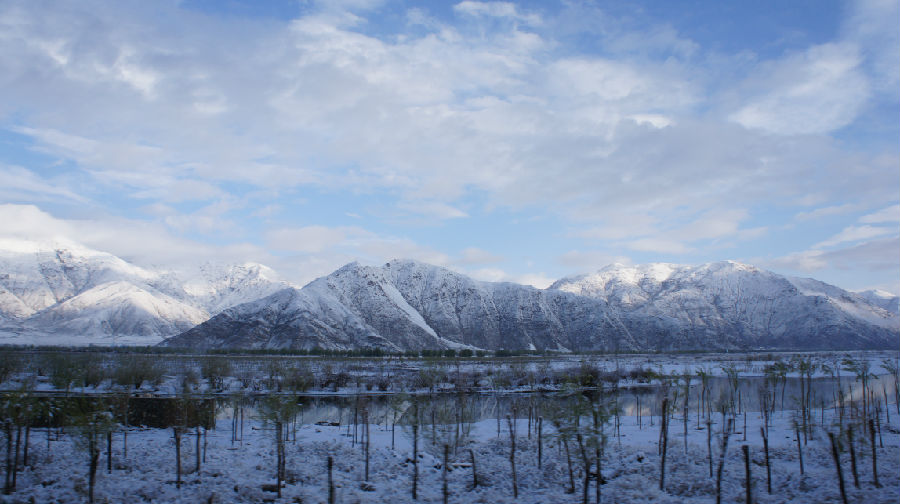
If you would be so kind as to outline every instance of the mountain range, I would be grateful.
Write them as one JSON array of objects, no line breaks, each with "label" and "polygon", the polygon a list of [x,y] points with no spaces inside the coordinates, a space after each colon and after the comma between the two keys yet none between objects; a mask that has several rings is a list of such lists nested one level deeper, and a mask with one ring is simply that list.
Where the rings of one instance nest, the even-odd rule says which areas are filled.
[{"label": "mountain range", "polygon": [[351,263],[300,288],[280,280],[275,272],[260,264],[222,265],[206,264],[186,272],[139,267],[112,255],[67,241],[45,242],[0,239],[0,343],[85,345],[90,344],[156,344],[197,349],[230,348],[318,348],[332,349],[379,348],[391,351],[450,348],[579,351],[653,351],[755,349],[897,349],[900,326],[897,297],[874,291],[854,293],[811,279],[788,277],[730,260],[691,267],[659,263],[636,266],[612,265],[593,273],[565,278],[544,289],[510,283],[483,282],[444,268],[409,260],[395,260],[379,267]]},{"label": "mountain range", "polygon": [[69,240],[37,241],[0,239],[0,343],[47,345],[151,345],[191,328],[226,308],[271,294],[290,285],[279,280],[273,271],[260,264],[220,265],[208,263],[186,272],[139,267],[111,254],[91,249]]}]

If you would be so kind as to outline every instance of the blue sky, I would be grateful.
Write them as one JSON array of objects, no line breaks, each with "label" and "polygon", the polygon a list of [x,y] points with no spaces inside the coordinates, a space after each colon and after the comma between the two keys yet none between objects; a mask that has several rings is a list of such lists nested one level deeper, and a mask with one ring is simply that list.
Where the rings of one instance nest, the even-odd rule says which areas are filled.
[{"label": "blue sky", "polygon": [[0,235],[41,239],[63,236],[143,264],[177,268],[200,261],[259,261],[301,284],[353,260],[375,264],[400,256],[446,266],[484,280],[509,280],[543,286],[564,275],[595,270],[612,263],[743,261],[786,274],[815,277],[850,289],[900,290],[900,40],[896,0],[761,2],[519,2],[265,1],[51,2],[0,0]]}]

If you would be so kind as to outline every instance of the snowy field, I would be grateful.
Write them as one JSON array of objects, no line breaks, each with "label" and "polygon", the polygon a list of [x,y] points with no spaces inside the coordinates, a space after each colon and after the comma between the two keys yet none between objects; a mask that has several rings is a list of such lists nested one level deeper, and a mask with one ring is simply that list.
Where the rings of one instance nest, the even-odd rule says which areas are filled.
[{"label": "snowy field", "polygon": [[[596,447],[602,444],[600,500],[607,502],[714,502],[720,460],[722,502],[746,502],[744,444],[749,448],[752,502],[843,502],[829,432],[835,436],[848,502],[900,502],[900,409],[897,404],[897,352],[832,353],[816,354],[754,354],[563,356],[548,358],[448,360],[406,359],[327,359],[263,357],[216,357],[230,361],[225,373],[204,377],[204,356],[140,356],[134,358],[164,360],[156,381],[146,381],[131,389],[115,382],[115,366],[140,365],[131,356],[90,356],[90,364],[104,370],[90,386],[73,377],[70,394],[103,405],[95,410],[105,411],[131,396],[131,415],[184,401],[201,414],[182,418],[181,464],[184,484],[176,485],[176,451],[172,428],[135,427],[144,421],[112,422],[111,471],[105,434],[99,436],[95,502],[329,503],[328,457],[333,459],[333,503],[413,502],[413,424],[418,429],[417,502],[442,502],[445,475],[448,502],[584,503],[585,466],[587,461],[588,502],[598,502]],[[89,490],[89,455],[75,414],[65,421],[66,427],[46,429],[44,420],[31,422],[28,461],[20,454],[14,492],[0,497],[0,503],[87,503]],[[69,357],[27,354],[3,382],[3,451],[19,440],[15,401],[63,396],[52,368]],[[291,407],[283,422],[284,460],[282,497],[275,492],[278,451],[269,400]],[[660,490],[662,399],[670,405],[664,485]],[[772,490],[768,493],[765,451],[760,427],[767,424],[763,409],[769,411],[768,436]],[[365,477],[366,463],[362,410],[369,413],[369,476]],[[201,438],[199,470],[195,432],[198,417],[210,427]],[[516,434],[516,482],[512,477],[510,426]],[[289,384],[300,375],[311,377],[301,394]],[[728,418],[733,426],[723,458],[722,444]],[[449,470],[444,473],[443,444],[449,444]],[[163,426],[173,426],[169,412],[160,416]],[[643,370],[636,377],[612,370]],[[595,386],[580,386],[589,374]],[[537,417],[545,418],[538,436]]]},{"label": "snowy field", "polygon": [[[194,438],[187,434],[181,443],[185,482],[180,489],[175,486],[175,452],[171,429],[132,430],[127,437],[128,450],[125,456],[121,432],[113,435],[113,470],[107,474],[105,443],[99,464],[95,501],[117,503],[150,502],[216,503],[237,502],[283,502],[324,503],[328,501],[327,457],[334,458],[334,502],[413,502],[411,492],[413,472],[410,427],[397,428],[393,450],[390,425],[370,425],[370,474],[365,481],[364,444],[355,442],[348,426],[301,425],[286,443],[286,479],[280,500],[274,492],[276,457],[274,429],[254,419],[246,419],[240,442],[232,442],[230,422],[222,422],[206,436],[206,461],[196,470]],[[551,426],[544,426],[542,462],[539,469],[536,427],[528,437],[526,419],[515,421],[518,499],[513,497],[508,423],[504,422],[498,437],[495,420],[477,422],[457,449],[451,448],[447,485],[449,502],[520,503],[582,502],[584,465],[574,439],[569,439],[575,492],[571,494],[565,451]],[[618,436],[607,426],[608,437],[602,458],[602,498],[607,502],[713,502],[716,489],[715,478],[709,476],[705,424],[698,430],[695,417],[689,423],[686,453],[680,417],[674,415],[669,433],[665,485],[660,491],[659,418],[648,418],[622,417]],[[841,502],[840,490],[827,432],[839,432],[839,428],[830,424],[833,411],[826,411],[826,427],[814,427],[812,436],[802,448],[805,472],[802,476],[790,412],[777,412],[768,431],[772,474],[772,494],[767,493],[765,460],[760,430],[763,420],[759,414],[748,414],[746,435],[741,414],[729,441],[722,478],[723,502],[745,502],[745,471],[741,445],[749,445],[753,502]],[[2,498],[2,502],[86,502],[88,458],[65,433],[58,439],[53,431],[48,449],[43,431],[34,430],[29,465],[18,476],[16,493]],[[873,484],[871,441],[858,432],[855,441],[859,486],[855,488],[845,439],[841,461],[849,502],[896,503],[899,498],[900,415],[892,415],[890,424],[883,418],[875,439],[880,489]],[[432,444],[425,425],[420,431],[418,502],[442,502],[442,448]],[[714,413],[712,445],[714,473],[721,453],[721,417]],[[469,449],[475,455],[479,486],[474,487]],[[590,479],[589,502],[596,502],[595,479]]]}]

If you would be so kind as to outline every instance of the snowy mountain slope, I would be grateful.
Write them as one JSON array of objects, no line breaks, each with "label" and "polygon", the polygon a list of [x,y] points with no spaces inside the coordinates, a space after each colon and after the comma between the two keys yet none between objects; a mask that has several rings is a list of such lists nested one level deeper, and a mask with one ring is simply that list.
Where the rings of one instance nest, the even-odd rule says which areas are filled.
[{"label": "snowy mountain slope", "polygon": [[125,280],[134,283],[143,283],[154,277],[151,272],[130,264],[110,254],[92,250],[69,241],[38,242],[22,240],[0,239],[0,288],[3,295],[0,304],[0,312],[7,318],[21,319],[103,283],[108,281]]},{"label": "snowy mountain slope", "polygon": [[636,331],[645,335],[647,345],[661,349],[710,343],[717,347],[784,348],[879,348],[896,346],[899,323],[897,315],[869,303],[861,296],[812,279],[788,278],[744,264],[726,261],[696,266],[680,266],[668,264],[655,264],[636,266],[613,265],[592,274],[566,278],[554,283],[550,288],[606,300],[621,311],[635,326]]},{"label": "snowy mountain slope", "polygon": [[234,266],[206,264],[184,281],[178,273],[141,268],[111,254],[94,250],[65,239],[43,242],[0,238],[0,342],[24,344],[38,343],[42,335],[53,335],[53,342],[76,345],[124,342],[131,344],[153,344],[196,325],[224,308],[266,296],[286,286],[275,278],[274,272],[261,265],[250,263]]},{"label": "snowy mountain slope", "polygon": [[900,297],[881,290],[867,290],[856,293],[871,304],[877,306],[895,314],[900,314]]},{"label": "snowy mountain slope", "polygon": [[102,335],[109,338],[111,344],[119,335],[146,338],[146,344],[152,344],[158,341],[161,335],[177,334],[207,320],[208,314],[204,311],[187,305],[161,292],[145,289],[124,281],[115,281],[99,285],[39,312],[30,318],[25,325],[31,328],[52,327],[55,333]]},{"label": "snowy mountain slope", "polygon": [[189,304],[199,307],[212,314],[218,313],[230,307],[268,296],[290,285],[280,280],[274,270],[262,264],[248,262],[234,265],[207,263],[201,265],[194,274],[187,276],[186,280],[175,277],[176,286],[170,290],[186,293]]},{"label": "snowy mountain slope", "polygon": [[[189,331],[166,341],[166,345],[178,347],[234,347],[267,345],[277,348],[344,348],[373,347],[394,350],[457,348],[526,349],[613,349],[615,342],[629,340],[620,336],[622,324],[610,320],[600,301],[558,292],[548,292],[521,285],[479,282],[445,269],[412,261],[393,261],[380,268],[349,264],[299,290],[283,291],[267,298],[230,309]],[[266,341],[262,333],[280,336]],[[235,334],[249,336],[237,341]]]},{"label": "snowy mountain slope", "polygon": [[630,338],[621,321],[606,307],[604,302],[560,292],[543,290],[511,283],[480,282],[446,269],[412,261],[392,261],[383,268],[406,299],[444,339],[481,348],[534,349],[613,349],[617,343],[624,349],[635,348],[636,342]]}]

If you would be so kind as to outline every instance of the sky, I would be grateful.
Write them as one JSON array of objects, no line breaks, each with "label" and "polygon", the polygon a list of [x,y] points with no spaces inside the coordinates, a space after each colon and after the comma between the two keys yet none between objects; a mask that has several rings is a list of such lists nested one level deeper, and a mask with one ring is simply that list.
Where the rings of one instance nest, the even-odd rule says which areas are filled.
[{"label": "sky", "polygon": [[261,262],[301,285],[348,262],[380,264],[394,258],[409,258],[444,266],[483,280],[520,282],[543,288],[562,276],[593,271],[613,263],[742,261],[783,274],[812,277],[852,290],[875,288],[900,292],[900,3],[893,0],[757,2],[663,1],[396,2],[387,0],[234,0],[82,1],[0,0],[0,237],[74,240],[143,265],[177,269],[201,262]]}]

